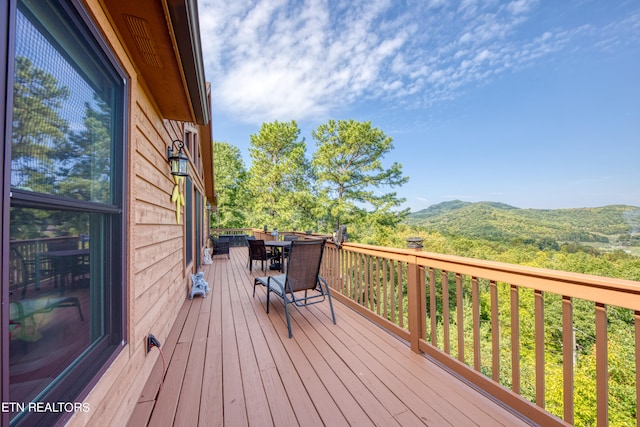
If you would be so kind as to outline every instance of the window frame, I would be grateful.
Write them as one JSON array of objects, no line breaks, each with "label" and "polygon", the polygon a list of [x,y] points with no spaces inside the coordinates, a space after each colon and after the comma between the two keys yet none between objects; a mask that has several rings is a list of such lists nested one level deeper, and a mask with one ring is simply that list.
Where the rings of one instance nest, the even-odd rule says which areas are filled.
[{"label": "window frame", "polygon": [[194,229],[193,225],[194,221],[193,217],[194,207],[194,190],[195,186],[190,176],[187,176],[185,182],[185,213],[184,218],[185,226],[184,224],[185,236],[185,266],[187,267],[193,263],[194,257]]},{"label": "window frame", "polygon": [[[112,125],[118,130],[115,145],[114,170],[112,176],[112,204],[90,202],[11,188],[11,158],[13,103],[12,94],[15,56],[17,0],[0,1],[0,20],[8,30],[0,33],[0,61],[3,65],[1,73],[0,94],[7,102],[0,107],[0,123],[3,133],[3,148],[0,159],[3,165],[1,209],[2,221],[2,287],[0,296],[4,305],[9,301],[8,265],[9,261],[9,218],[11,206],[89,212],[104,215],[107,231],[105,235],[104,249],[108,260],[108,266],[105,270],[106,309],[104,316],[105,336],[91,345],[64,375],[48,389],[43,401],[82,401],[121,352],[128,340],[128,324],[127,301],[128,289],[126,236],[128,228],[127,202],[128,198],[129,130],[129,102],[131,95],[130,80],[124,68],[95,22],[80,0],[66,0],[58,2],[73,28],[78,34],[90,39],[99,62],[105,65],[114,79],[119,82],[117,104],[119,113],[113,118],[118,121]],[[0,376],[2,401],[9,401],[9,329],[3,327],[1,331],[1,359],[2,367]],[[54,423],[69,419],[73,413],[30,413],[25,416],[17,417],[12,424]],[[2,310],[2,326],[9,323],[9,310]],[[2,413],[2,425],[10,425],[10,413]]]}]

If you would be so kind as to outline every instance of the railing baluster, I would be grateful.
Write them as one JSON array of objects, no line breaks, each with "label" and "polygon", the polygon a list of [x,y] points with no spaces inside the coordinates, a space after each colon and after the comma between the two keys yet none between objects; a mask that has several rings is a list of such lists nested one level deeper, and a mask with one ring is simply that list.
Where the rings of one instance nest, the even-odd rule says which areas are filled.
[{"label": "railing baluster", "polygon": [[414,259],[407,263],[407,269],[406,273],[407,279],[407,300],[408,326],[410,334],[410,342],[412,351],[420,354],[420,340],[423,336],[423,321],[424,317],[420,316],[423,312],[424,300],[421,296],[423,292],[420,290],[425,287],[421,284],[420,275],[420,269]]},{"label": "railing baluster", "polygon": [[436,291],[435,270],[429,266],[429,277],[430,299],[430,308],[431,330],[430,329],[431,337],[431,344],[435,347],[437,347],[437,308]]},{"label": "railing baluster", "polygon": [[[635,356],[636,378],[636,408],[640,408],[640,311],[635,311],[634,314],[635,343]],[[636,413],[636,421],[637,427],[640,427],[640,415]]]},{"label": "railing baluster", "polygon": [[419,275],[420,293],[419,297],[421,302],[420,307],[421,307],[420,318],[422,322],[422,334],[421,339],[427,340],[428,321],[427,323],[426,288],[426,273],[424,267],[419,267]]},{"label": "railing baluster", "polygon": [[349,252],[345,261],[346,263],[348,275],[347,278],[347,290],[349,297],[355,301],[355,292],[353,284],[354,280],[353,260],[354,254],[353,252]]},{"label": "railing baluster", "polygon": [[490,280],[490,287],[491,311],[491,321],[492,329],[491,333],[492,337],[492,379],[499,383],[500,365],[500,341],[498,310],[498,299],[497,284],[495,280]]},{"label": "railing baluster", "polygon": [[388,285],[389,281],[388,272],[388,260],[383,258],[383,292],[384,296],[383,309],[383,317],[388,320],[389,314],[389,302]]},{"label": "railing baluster", "polygon": [[518,287],[512,284],[510,287],[511,313],[511,354],[512,376],[512,390],[520,395],[520,352],[519,303],[519,294]]},{"label": "railing baluster", "polygon": [[362,255],[361,260],[361,276],[360,274],[362,284],[361,288],[362,298],[362,305],[370,310],[370,297],[369,299],[370,283],[367,278],[368,273],[369,255]]},{"label": "railing baluster", "polygon": [[358,253],[354,255],[354,276],[355,280],[354,285],[355,290],[356,300],[362,306],[361,284],[360,269],[362,254]]},{"label": "railing baluster", "polygon": [[573,399],[574,379],[573,375],[575,362],[574,357],[575,353],[574,340],[573,315],[573,304],[572,297],[562,296],[562,323],[563,345],[563,392],[564,420],[570,424],[574,424],[574,408]]},{"label": "railing baluster", "polygon": [[361,254],[357,254],[356,263],[356,274],[357,282],[356,287],[357,291],[356,291],[358,299],[359,304],[366,307],[365,302],[365,292],[363,288],[364,287],[363,272],[363,262],[365,255]]},{"label": "railing baluster", "polygon": [[535,343],[536,365],[536,404],[542,408],[545,408],[545,374],[544,331],[544,299],[543,292],[539,290],[535,290]]},{"label": "railing baluster", "polygon": [[350,290],[352,297],[356,302],[358,301],[357,284],[357,263],[358,253],[351,253],[349,263],[350,261]]},{"label": "railing baluster", "polygon": [[381,267],[380,269],[381,262],[380,257],[376,257],[376,269],[375,267],[376,273],[376,312],[379,316],[381,313]]},{"label": "railing baluster", "polygon": [[480,309],[479,292],[478,277],[472,277],[472,299],[473,333],[474,361],[474,368],[477,372],[481,370],[481,358],[480,335]]},{"label": "railing baluster", "polygon": [[396,304],[395,299],[396,291],[395,293],[396,288],[395,273],[395,262],[392,260],[390,260],[390,293],[391,315],[391,321],[397,324],[396,319]]},{"label": "railing baluster", "polygon": [[458,335],[457,339],[458,351],[458,360],[464,363],[464,329],[463,296],[462,279],[462,275],[456,272],[456,300],[457,308],[456,306],[457,314],[457,331]]},{"label": "railing baluster", "polygon": [[361,285],[362,305],[370,310],[370,303],[369,294],[370,284],[367,277],[368,273],[368,266],[369,256],[364,253],[361,257],[360,263],[361,273],[359,277],[361,278]]},{"label": "railing baluster", "polygon": [[334,249],[335,254],[336,254],[334,259],[335,265],[337,269],[334,274],[338,283],[340,293],[344,293],[344,271],[345,271],[342,267],[343,255],[342,257],[343,251],[338,249]]},{"label": "railing baluster", "polygon": [[341,258],[340,262],[341,264],[342,286],[342,294],[350,297],[349,288],[349,264],[348,266],[349,251],[342,249],[341,252]]},{"label": "railing baluster", "polygon": [[442,278],[443,318],[443,328],[444,332],[443,336],[444,340],[444,349],[445,353],[450,354],[450,335],[449,326],[450,320],[449,299],[448,272],[443,270],[442,272]]},{"label": "railing baluster", "polygon": [[607,321],[606,306],[601,303],[596,303],[595,307],[596,317],[596,370],[597,406],[597,426],[608,426],[608,360],[607,337]]},{"label": "railing baluster", "polygon": [[374,298],[375,284],[376,283],[373,279],[373,258],[371,255],[367,256],[369,265],[369,278],[366,280],[369,285],[369,310],[376,311],[375,305],[376,303],[376,298]]},{"label": "railing baluster", "polygon": [[404,328],[404,304],[403,285],[402,262],[398,260],[397,266],[398,272],[397,270],[398,286],[397,290],[398,296],[398,314],[399,326]]}]

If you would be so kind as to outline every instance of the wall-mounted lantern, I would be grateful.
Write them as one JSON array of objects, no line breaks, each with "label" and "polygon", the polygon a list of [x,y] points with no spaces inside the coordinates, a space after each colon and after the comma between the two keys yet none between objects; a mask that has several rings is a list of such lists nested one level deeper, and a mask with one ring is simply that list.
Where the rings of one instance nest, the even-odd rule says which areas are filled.
[{"label": "wall-mounted lantern", "polygon": [[[188,168],[189,160],[183,152],[184,142],[179,140],[175,140],[172,142],[172,146],[168,146],[167,151],[168,160],[170,164],[171,168],[171,174],[175,176],[188,176]],[[177,153],[174,153],[177,147]]]}]

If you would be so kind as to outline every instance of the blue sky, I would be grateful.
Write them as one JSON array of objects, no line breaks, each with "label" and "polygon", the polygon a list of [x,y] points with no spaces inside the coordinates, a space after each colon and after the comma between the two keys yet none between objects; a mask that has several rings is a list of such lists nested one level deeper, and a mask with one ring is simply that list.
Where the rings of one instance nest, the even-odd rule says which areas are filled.
[{"label": "blue sky", "polygon": [[199,9],[206,76],[212,85],[214,139],[238,146],[249,168],[249,135],[257,133],[263,122],[296,120],[306,141],[309,157],[315,148],[310,132],[330,119],[367,120],[393,138],[394,149],[385,159],[385,163],[400,162],[410,182],[393,190],[406,199],[404,206],[416,211],[447,200],[497,201],[523,208],[555,208],[592,207],[614,204],[640,205],[640,1],[592,0],[457,0],[340,0],[336,1],[238,0],[199,0]]}]

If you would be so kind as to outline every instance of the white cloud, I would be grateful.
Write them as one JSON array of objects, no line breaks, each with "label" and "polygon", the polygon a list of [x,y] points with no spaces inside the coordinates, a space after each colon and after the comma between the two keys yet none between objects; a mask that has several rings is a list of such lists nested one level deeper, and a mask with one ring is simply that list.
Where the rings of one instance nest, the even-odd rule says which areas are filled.
[{"label": "white cloud", "polygon": [[538,0],[518,0],[510,2],[507,7],[509,11],[515,15],[523,14],[528,12],[538,4]]},{"label": "white cloud", "polygon": [[[424,1],[408,0],[404,2],[352,0],[201,0],[199,6],[204,55],[207,78],[212,82],[214,109],[242,121],[257,124],[273,120],[300,120],[321,117],[363,99],[392,101],[391,104],[424,105],[456,97],[466,86],[482,84],[500,74],[536,63],[542,58],[566,48],[573,39],[594,33],[593,28],[584,26],[571,29],[545,28],[523,35],[521,30],[539,7],[539,0],[517,0],[502,2],[496,0]],[[600,43],[603,49],[618,42],[619,27],[612,24],[604,30]],[[623,23],[628,33],[636,34],[640,19],[636,14]]]}]

